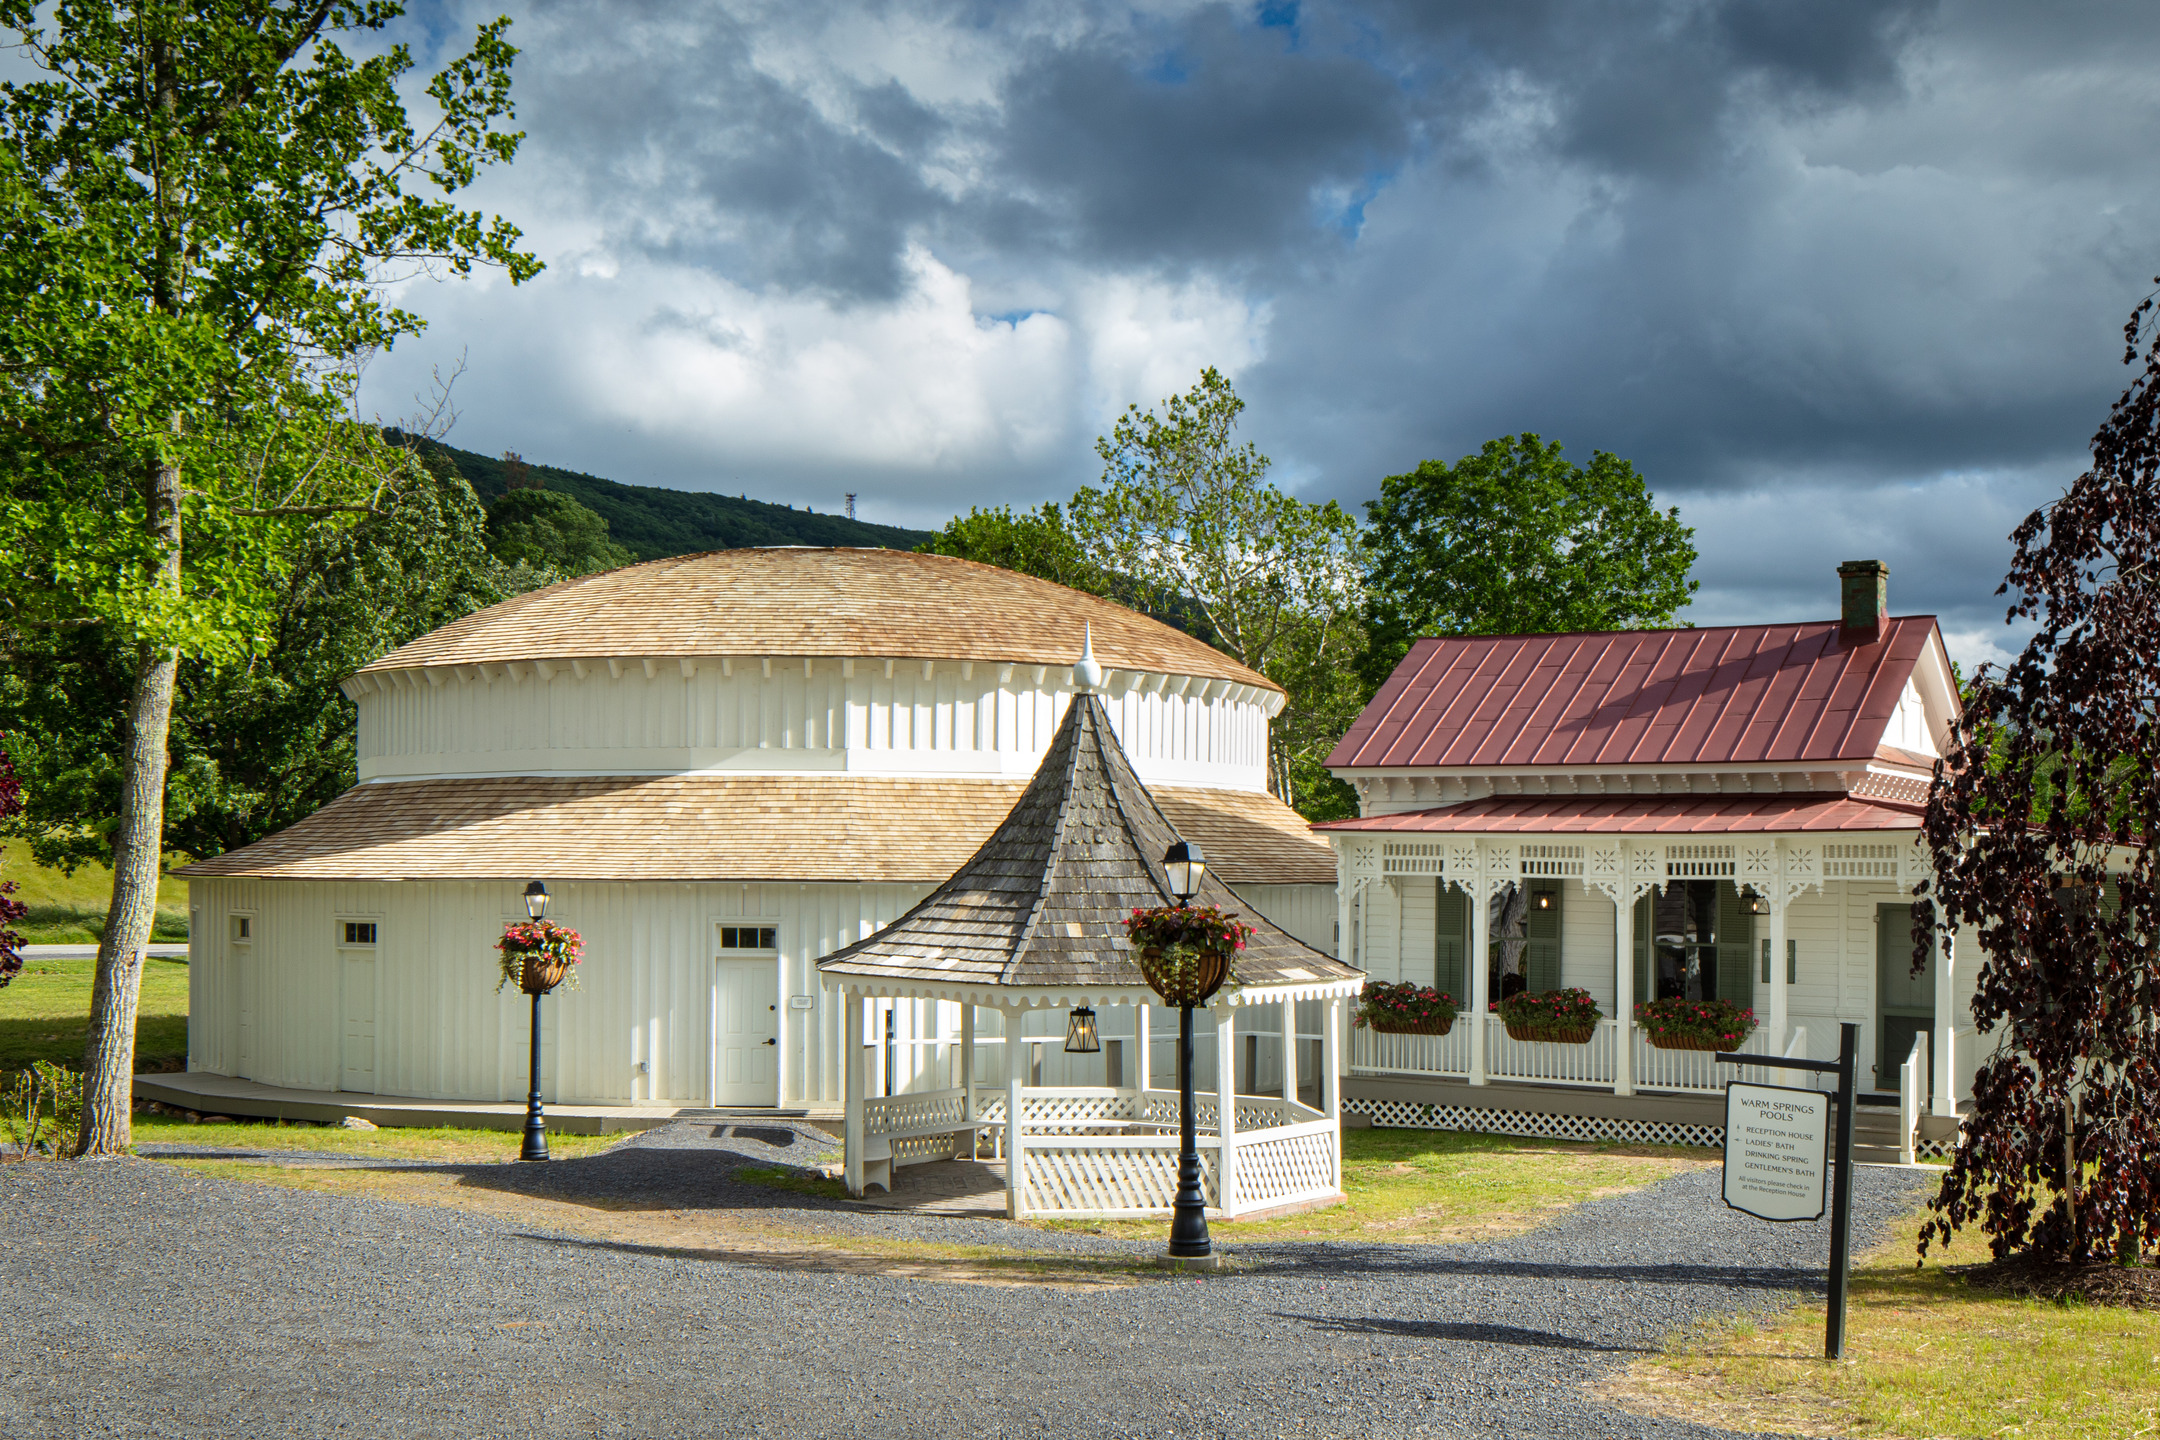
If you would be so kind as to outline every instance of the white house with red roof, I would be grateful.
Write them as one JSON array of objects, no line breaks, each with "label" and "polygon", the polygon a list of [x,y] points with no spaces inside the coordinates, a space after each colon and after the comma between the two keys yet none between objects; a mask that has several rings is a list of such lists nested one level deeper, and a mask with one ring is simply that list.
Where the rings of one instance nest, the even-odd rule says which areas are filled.
[{"label": "white house with red roof", "polygon": [[[1599,633],[1442,637],[1419,640],[1331,754],[1327,765],[1359,794],[1360,816],[1315,827],[1338,852],[1341,954],[1376,980],[1436,985],[1464,1005],[1448,1035],[1352,1034],[1344,1105],[1374,1120],[1583,1137],[1709,1141],[1723,1121],[1716,1094],[1733,1074],[1702,1051],[1658,1049],[1635,1021],[1637,1002],[1675,996],[1750,1006],[1758,1022],[1745,1050],[1835,1059],[1842,1021],[1860,1025],[1860,1089],[1903,1099],[1902,1149],[1949,1135],[1977,1062],[1968,1009],[1977,955],[1937,956],[1912,974],[1910,888],[1926,871],[1918,836],[1927,786],[1956,711],[1956,682],[1934,617],[1887,615],[1887,568],[1872,560],[1841,565],[1842,618],[1825,622]],[[1605,1015],[1586,1044],[1512,1039],[1488,1006],[1505,988],[1587,990]]]}]

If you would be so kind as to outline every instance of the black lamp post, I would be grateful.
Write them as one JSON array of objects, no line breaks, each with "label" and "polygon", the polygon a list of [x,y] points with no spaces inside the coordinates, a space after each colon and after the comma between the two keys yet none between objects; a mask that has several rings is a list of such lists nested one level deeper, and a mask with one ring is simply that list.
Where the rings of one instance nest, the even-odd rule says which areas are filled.
[{"label": "black lamp post", "polygon": [[[1203,1258],[1211,1255],[1212,1247],[1206,1219],[1196,1135],[1193,1068],[1193,1005],[1181,1005],[1179,1056],[1181,1112],[1181,1144],[1178,1191],[1175,1198],[1167,1253],[1174,1258]],[[1170,847],[1164,860],[1168,888],[1182,910],[1199,890],[1207,865],[1199,846],[1181,840]],[[1219,1107],[1235,1104],[1231,1097],[1218,1097]]]},{"label": "black lamp post", "polygon": [[[542,1055],[541,1002],[544,990],[535,988],[531,994],[530,1082],[527,1113],[520,1156],[521,1161],[545,1161],[550,1159],[542,1103]],[[544,919],[550,897],[542,881],[534,880],[524,889],[523,900],[529,918],[535,921]],[[528,965],[527,974],[533,973]]]}]

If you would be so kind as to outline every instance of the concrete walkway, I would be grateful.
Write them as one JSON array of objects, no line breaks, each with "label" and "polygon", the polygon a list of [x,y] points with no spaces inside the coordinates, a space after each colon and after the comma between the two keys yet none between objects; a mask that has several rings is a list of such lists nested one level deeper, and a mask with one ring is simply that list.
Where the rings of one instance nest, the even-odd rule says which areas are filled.
[{"label": "concrete walkway", "polygon": [[[95,944],[32,944],[20,947],[19,953],[27,960],[80,959],[95,959],[99,947]],[[145,948],[147,953],[152,959],[187,960],[189,947],[186,942],[153,944]]]},{"label": "concrete walkway", "polygon": [[[522,1101],[489,1103],[297,1089],[205,1072],[136,1075],[133,1093],[138,1097],[205,1114],[334,1123],[349,1116],[386,1126],[452,1126],[514,1130],[522,1129],[526,1107]],[[699,1120],[770,1116],[807,1117],[809,1111],[762,1108],[716,1109],[670,1105],[585,1106],[548,1104],[545,1112],[551,1130],[577,1134],[606,1134],[646,1129],[680,1119]],[[830,1117],[837,1133],[838,1110]]]}]

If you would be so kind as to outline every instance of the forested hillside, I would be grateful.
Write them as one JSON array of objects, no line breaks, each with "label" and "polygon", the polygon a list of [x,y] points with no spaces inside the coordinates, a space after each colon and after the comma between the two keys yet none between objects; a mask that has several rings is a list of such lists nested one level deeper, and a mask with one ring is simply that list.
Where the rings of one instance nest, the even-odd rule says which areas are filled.
[{"label": "forested hillside", "polygon": [[[910,549],[929,539],[930,533],[851,520],[845,517],[735,496],[624,484],[547,465],[487,456],[432,442],[428,445],[448,457],[485,504],[491,504],[517,479],[568,495],[607,520],[611,538],[641,561],[723,548],[772,545],[853,546]],[[524,465],[527,476],[513,474],[514,465]]]}]

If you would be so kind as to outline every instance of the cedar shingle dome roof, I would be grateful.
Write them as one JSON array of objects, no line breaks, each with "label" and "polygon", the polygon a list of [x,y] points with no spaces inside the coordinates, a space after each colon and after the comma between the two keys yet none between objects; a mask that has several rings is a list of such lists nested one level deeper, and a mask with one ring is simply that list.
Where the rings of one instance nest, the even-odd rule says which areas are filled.
[{"label": "cedar shingle dome roof", "polygon": [[1199,640],[1120,605],[1027,575],[957,558],[882,549],[776,547],[734,549],[652,561],[547,587],[468,615],[371,663],[361,673],[422,667],[616,656],[838,656],[1070,665],[1080,657],[1084,627],[1091,627],[1096,656],[1108,669],[1205,677],[1278,691],[1280,687]]}]

